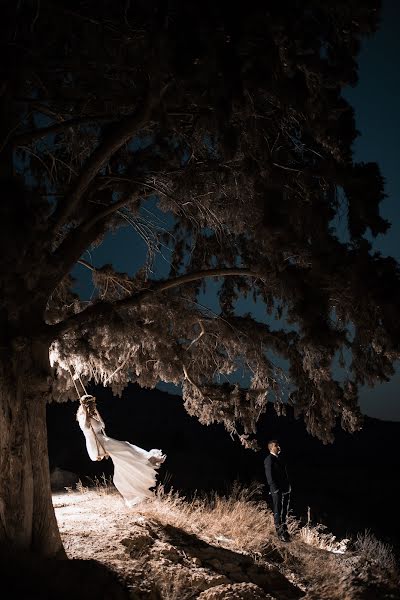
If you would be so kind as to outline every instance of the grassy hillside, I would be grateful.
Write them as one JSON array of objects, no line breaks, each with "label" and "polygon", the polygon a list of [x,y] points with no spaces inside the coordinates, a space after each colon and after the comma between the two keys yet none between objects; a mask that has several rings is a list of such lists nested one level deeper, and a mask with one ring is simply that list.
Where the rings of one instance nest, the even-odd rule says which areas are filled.
[{"label": "grassy hillside", "polygon": [[114,488],[97,481],[97,486],[92,489],[79,484],[77,490],[54,496],[54,505],[68,556],[77,559],[95,559],[117,573],[120,581],[127,587],[131,600],[179,600],[249,599],[290,600],[300,598],[308,600],[334,600],[398,598],[398,574],[392,549],[367,533],[352,540],[337,540],[329,533],[309,524],[302,526],[292,517],[289,528],[293,540],[286,545],[275,537],[271,512],[259,497],[257,488],[244,489],[237,486],[226,496],[216,495],[188,500],[173,492],[166,494],[161,487],[153,499],[128,510]]},{"label": "grassy hillside", "polygon": [[[307,434],[302,422],[295,420],[290,413],[285,417],[278,417],[271,406],[260,422],[258,438],[261,446],[270,438],[279,438],[288,464],[293,489],[292,503],[296,516],[305,520],[310,506],[312,520],[325,523],[336,535],[344,537],[370,528],[376,536],[400,547],[400,522],[394,517],[400,492],[398,440],[400,436],[400,424],[366,418],[363,430],[351,435],[338,430],[335,443],[325,446]],[[206,492],[217,490],[221,495],[230,489],[235,480],[249,486],[254,480],[264,485],[263,460],[266,451],[255,453],[240,446],[239,442],[231,439],[222,426],[203,427],[183,410],[181,398],[157,391],[144,390],[131,385],[121,398],[112,398],[110,392],[101,388],[97,390],[98,402],[109,435],[118,439],[125,439],[145,448],[160,447],[167,453],[167,462],[161,467],[160,479],[168,490],[171,486],[186,496],[193,495],[197,489]],[[95,476],[106,470],[107,476],[112,473],[112,464],[92,463],[86,453],[84,438],[74,418],[78,406],[76,402],[49,406],[48,414],[49,446],[51,466],[73,471],[85,482],[85,475]]]}]

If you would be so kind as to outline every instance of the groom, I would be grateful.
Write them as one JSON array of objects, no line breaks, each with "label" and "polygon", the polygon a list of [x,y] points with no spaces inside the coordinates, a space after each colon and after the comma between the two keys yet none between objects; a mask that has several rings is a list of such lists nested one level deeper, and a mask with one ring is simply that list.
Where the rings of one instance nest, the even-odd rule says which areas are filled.
[{"label": "groom", "polygon": [[278,440],[269,440],[268,445],[269,454],[264,461],[265,472],[271,495],[273,507],[274,523],[279,539],[286,542],[290,540],[286,522],[289,504],[291,488],[288,477],[285,464],[279,457],[281,450]]}]

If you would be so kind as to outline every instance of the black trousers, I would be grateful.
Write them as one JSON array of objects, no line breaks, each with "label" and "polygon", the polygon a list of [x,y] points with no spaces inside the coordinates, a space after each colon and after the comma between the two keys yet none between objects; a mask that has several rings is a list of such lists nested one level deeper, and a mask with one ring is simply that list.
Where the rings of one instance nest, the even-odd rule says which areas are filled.
[{"label": "black trousers", "polygon": [[286,521],[289,507],[290,499],[290,492],[284,493],[280,491],[275,493],[271,493],[273,508],[274,523],[278,535],[287,532],[287,526]]}]

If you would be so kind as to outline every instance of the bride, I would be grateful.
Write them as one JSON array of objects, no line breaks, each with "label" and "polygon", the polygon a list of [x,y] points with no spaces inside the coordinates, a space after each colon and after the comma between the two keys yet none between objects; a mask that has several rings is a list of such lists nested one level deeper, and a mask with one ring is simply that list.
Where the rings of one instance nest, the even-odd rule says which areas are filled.
[{"label": "bride", "polygon": [[114,465],[114,471],[113,482],[128,506],[132,506],[144,499],[154,495],[150,490],[156,483],[156,470],[164,461],[167,456],[162,454],[161,450],[155,449],[148,451],[142,449],[125,441],[116,440],[107,436],[105,432],[105,425],[96,407],[96,398],[87,394],[80,398],[80,406],[77,412],[77,420],[86,438],[86,445],[89,456],[93,461],[101,460],[110,456]]}]

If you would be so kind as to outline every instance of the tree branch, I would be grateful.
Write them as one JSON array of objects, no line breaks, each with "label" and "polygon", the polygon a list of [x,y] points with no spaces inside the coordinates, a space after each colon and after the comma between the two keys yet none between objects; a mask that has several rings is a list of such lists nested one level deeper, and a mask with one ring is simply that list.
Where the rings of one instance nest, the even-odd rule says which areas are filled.
[{"label": "tree branch", "polygon": [[76,228],[69,233],[52,255],[53,264],[58,266],[56,279],[51,284],[53,288],[57,285],[59,280],[68,272],[78,260],[82,253],[88,246],[102,231],[102,221],[108,216],[134,200],[131,194],[118,201],[104,206],[100,205],[103,209],[90,217]]},{"label": "tree branch", "polygon": [[73,188],[56,211],[53,220],[56,228],[60,228],[64,225],[68,218],[74,211],[90,185],[100,170],[108,161],[113,154],[114,154],[138,132],[149,119],[155,107],[159,104],[168,88],[168,83],[157,96],[153,93],[149,93],[141,106],[131,115],[119,121],[106,137],[93,152],[88,158],[79,175]]},{"label": "tree branch", "polygon": [[69,127],[73,127],[92,122],[105,121],[110,121],[113,119],[109,116],[86,116],[55,123],[47,127],[41,128],[15,135],[11,141],[13,147],[29,144],[42,138],[48,135],[60,133]]},{"label": "tree branch", "polygon": [[193,344],[194,344],[206,333],[203,325],[201,321],[199,321],[200,330],[201,330],[199,335],[194,339],[192,341],[186,350],[189,350]]},{"label": "tree branch", "polygon": [[80,259],[76,262],[79,264],[87,268],[93,272],[97,271],[96,267],[95,267],[83,259]]},{"label": "tree branch", "polygon": [[[120,287],[126,292],[130,294],[132,290],[127,287],[124,286],[118,279],[118,277],[114,277],[114,276],[109,274],[105,274],[105,276],[109,278],[112,282],[116,284]],[[78,259],[77,263],[87,268],[93,272],[99,272],[99,270],[95,267],[83,259]]]},{"label": "tree branch", "polygon": [[48,330],[53,339],[62,335],[71,330],[91,321],[105,323],[106,319],[116,310],[140,305],[144,301],[154,295],[182,285],[203,279],[213,277],[239,276],[246,277],[261,278],[261,275],[248,269],[230,268],[222,268],[203,271],[197,271],[165,281],[150,282],[150,286],[125,298],[112,302],[100,301],[94,304],[77,314],[73,315],[62,321],[56,324],[48,326]]},{"label": "tree branch", "polygon": [[132,193],[128,196],[110,205],[104,206],[103,210],[94,215],[80,226],[79,228],[84,232],[88,231],[101,220],[112,214],[118,210],[134,200],[136,195]]}]

